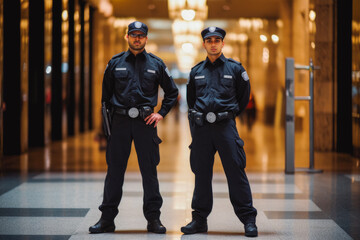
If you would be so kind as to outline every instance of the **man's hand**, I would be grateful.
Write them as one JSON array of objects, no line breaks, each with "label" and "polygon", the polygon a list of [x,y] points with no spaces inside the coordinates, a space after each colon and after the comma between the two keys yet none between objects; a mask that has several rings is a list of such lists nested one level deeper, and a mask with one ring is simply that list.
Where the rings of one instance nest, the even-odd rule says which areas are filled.
[{"label": "man's hand", "polygon": [[155,122],[154,127],[154,129],[157,125],[159,121],[163,119],[163,116],[158,113],[152,113],[152,114],[145,118],[144,121],[146,121],[146,124],[149,125],[150,125]]}]

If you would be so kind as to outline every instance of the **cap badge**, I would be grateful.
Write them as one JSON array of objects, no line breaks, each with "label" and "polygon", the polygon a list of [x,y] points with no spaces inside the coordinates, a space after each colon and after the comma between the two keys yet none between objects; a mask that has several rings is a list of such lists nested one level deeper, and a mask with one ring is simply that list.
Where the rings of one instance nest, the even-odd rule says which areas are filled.
[{"label": "cap badge", "polygon": [[216,28],[217,27],[210,27],[209,30],[209,32],[215,32]]},{"label": "cap badge", "polygon": [[135,24],[134,24],[136,28],[141,28],[142,27],[142,23],[140,22],[135,22]]}]

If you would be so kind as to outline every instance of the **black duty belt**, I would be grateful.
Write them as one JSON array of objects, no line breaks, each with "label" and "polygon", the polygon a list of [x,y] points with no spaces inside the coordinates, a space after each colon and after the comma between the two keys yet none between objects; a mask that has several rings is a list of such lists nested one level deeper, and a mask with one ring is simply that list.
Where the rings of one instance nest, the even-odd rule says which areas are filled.
[{"label": "black duty belt", "polygon": [[196,111],[192,109],[190,109],[188,115],[189,113],[189,119],[193,121],[198,125],[200,126],[204,125],[204,122],[212,123],[219,122],[226,119],[234,119],[235,116],[233,112],[228,111],[224,112],[217,112],[219,113],[210,112],[204,113]]},{"label": "black duty belt", "polygon": [[153,108],[149,106],[144,106],[137,108],[138,107],[133,107],[129,109],[125,109],[116,107],[114,107],[114,112],[121,115],[131,117],[129,118],[134,118],[141,117],[142,119],[146,119],[145,118],[153,113]]}]

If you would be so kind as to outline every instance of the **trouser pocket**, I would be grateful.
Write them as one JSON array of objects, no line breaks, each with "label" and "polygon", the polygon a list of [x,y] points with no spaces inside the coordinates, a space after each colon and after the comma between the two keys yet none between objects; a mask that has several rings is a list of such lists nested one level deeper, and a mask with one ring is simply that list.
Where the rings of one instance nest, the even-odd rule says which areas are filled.
[{"label": "trouser pocket", "polygon": [[243,140],[239,138],[239,139],[234,140],[236,141],[236,145],[237,149],[238,157],[236,160],[236,161],[239,166],[239,167],[244,168],[246,167],[246,155],[243,147],[244,145],[244,144]]},{"label": "trouser pocket", "polygon": [[159,146],[159,145],[162,141],[157,135],[153,137],[153,141],[155,146],[154,147],[154,153],[153,160],[155,165],[158,165],[160,161]]}]

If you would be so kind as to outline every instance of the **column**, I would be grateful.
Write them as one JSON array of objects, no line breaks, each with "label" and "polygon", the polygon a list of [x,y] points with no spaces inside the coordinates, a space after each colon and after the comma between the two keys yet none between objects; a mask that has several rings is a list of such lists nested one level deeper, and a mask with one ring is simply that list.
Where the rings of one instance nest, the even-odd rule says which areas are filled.
[{"label": "column", "polygon": [[315,43],[310,47],[314,49],[314,57],[313,57],[315,66],[322,68],[314,73],[314,147],[315,151],[329,151],[334,150],[334,119],[335,109],[334,102],[335,98],[334,85],[334,70],[335,72],[334,63],[334,42],[333,38],[334,34],[334,0],[318,0],[310,6],[310,9],[312,5],[316,15],[315,22]]},{"label": "column", "polygon": [[3,88],[7,90],[4,91],[3,100],[6,105],[6,109],[3,114],[3,144],[4,154],[8,155],[13,154],[19,154],[27,151],[28,145],[28,31],[29,27],[28,16],[28,6],[29,2],[25,0],[23,1],[16,0],[12,1],[4,1],[3,15],[4,19],[3,26],[4,35],[3,56]]}]

